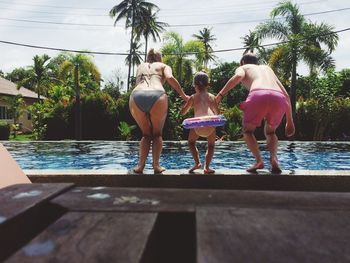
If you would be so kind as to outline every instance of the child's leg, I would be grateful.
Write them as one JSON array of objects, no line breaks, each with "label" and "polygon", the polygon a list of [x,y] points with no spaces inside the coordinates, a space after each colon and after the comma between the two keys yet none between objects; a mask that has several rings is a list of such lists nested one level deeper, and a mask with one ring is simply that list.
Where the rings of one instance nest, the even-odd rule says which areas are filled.
[{"label": "child's leg", "polygon": [[189,173],[191,173],[195,170],[201,168],[201,164],[199,158],[199,154],[198,150],[196,146],[196,141],[198,138],[199,137],[194,130],[195,129],[191,129],[189,133],[188,142],[189,148],[193,158],[195,162],[194,166],[189,170]]},{"label": "child's leg", "polygon": [[206,155],[205,158],[205,162],[204,173],[206,174],[213,173],[216,171],[211,169],[210,170],[209,166],[211,162],[213,157],[215,144],[216,136],[216,131],[214,130],[212,134],[207,137],[208,144],[207,149]]}]

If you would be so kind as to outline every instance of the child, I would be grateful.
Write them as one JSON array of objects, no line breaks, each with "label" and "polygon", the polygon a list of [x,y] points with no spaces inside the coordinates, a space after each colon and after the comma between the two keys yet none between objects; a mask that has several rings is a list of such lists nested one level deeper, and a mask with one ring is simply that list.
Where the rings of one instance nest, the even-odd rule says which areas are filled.
[{"label": "child", "polygon": [[[184,106],[182,110],[182,114],[186,114],[193,106],[195,117],[198,117],[211,115],[215,115],[219,114],[219,110],[218,105],[215,100],[215,96],[207,91],[209,83],[209,79],[207,74],[203,72],[197,72],[194,77],[193,84],[196,93],[191,96]],[[207,138],[208,144],[207,150],[205,158],[204,170],[204,174],[214,173],[215,171],[209,168],[210,163],[212,159],[214,152],[214,148],[216,137],[216,132],[215,127],[203,127],[191,129],[189,134],[188,141],[189,148],[195,163],[193,167],[189,171],[190,174],[195,170],[201,168],[202,166],[199,159],[199,154],[198,150],[196,146],[196,142],[199,137]]]}]

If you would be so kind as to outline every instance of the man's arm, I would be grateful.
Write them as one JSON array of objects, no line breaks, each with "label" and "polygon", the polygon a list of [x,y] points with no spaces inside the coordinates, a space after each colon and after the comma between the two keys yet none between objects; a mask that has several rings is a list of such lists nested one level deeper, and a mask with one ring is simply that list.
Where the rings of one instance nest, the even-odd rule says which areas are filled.
[{"label": "man's arm", "polygon": [[224,95],[241,82],[245,76],[245,72],[243,68],[241,67],[240,67],[236,69],[235,74],[225,85],[220,91],[215,98],[216,103],[218,103],[219,104],[222,99]]},{"label": "man's arm", "polygon": [[287,137],[289,137],[293,136],[295,132],[295,128],[292,114],[292,110],[290,98],[288,93],[282,84],[276,76],[276,81],[281,90],[287,99],[288,105],[286,113],[286,124],[285,133]]},{"label": "man's arm", "polygon": [[172,69],[168,66],[166,64],[164,70],[164,75],[166,80],[169,84],[182,98],[183,99],[187,102],[189,98],[184,92],[179,83],[173,75],[172,73]]}]

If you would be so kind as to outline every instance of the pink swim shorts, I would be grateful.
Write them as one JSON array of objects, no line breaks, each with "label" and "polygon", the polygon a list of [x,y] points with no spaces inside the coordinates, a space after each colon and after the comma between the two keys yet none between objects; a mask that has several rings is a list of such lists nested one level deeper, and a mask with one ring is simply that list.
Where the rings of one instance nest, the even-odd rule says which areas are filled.
[{"label": "pink swim shorts", "polygon": [[287,99],[283,93],[278,91],[266,89],[255,89],[250,92],[245,102],[242,102],[240,106],[244,112],[243,119],[243,124],[252,124],[256,126],[260,126],[263,119],[266,119],[267,123],[272,127],[276,127],[280,124],[283,117],[287,109],[288,105]]}]

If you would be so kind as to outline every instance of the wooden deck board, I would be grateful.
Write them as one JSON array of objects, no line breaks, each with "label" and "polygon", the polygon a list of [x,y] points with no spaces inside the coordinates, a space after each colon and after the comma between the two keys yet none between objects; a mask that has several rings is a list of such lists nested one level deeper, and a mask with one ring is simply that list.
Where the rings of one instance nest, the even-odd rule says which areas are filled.
[{"label": "wooden deck board", "polygon": [[350,249],[349,245],[350,235],[350,227],[349,223],[350,211],[302,210],[235,208],[200,208],[197,212],[197,240],[198,248],[197,252],[198,262],[269,262],[350,262]]},{"label": "wooden deck board", "polygon": [[205,206],[255,207],[278,208],[291,208],[314,209],[326,208],[335,210],[338,209],[350,209],[350,193],[303,192],[265,191],[231,190],[165,189],[135,188],[79,187],[81,188],[71,190],[66,193],[55,198],[52,202],[58,204],[71,210],[80,211],[88,210],[103,211],[138,211],[169,212],[194,212],[196,207]]},{"label": "wooden deck board", "polygon": [[0,194],[0,202],[1,206],[0,213],[0,224],[3,224],[12,219],[19,216],[27,211],[33,207],[38,205],[64,192],[73,187],[73,184],[69,183],[62,183],[60,184],[18,184],[14,185],[1,189]]},{"label": "wooden deck board", "polygon": [[67,214],[50,226],[47,229],[8,260],[8,262],[102,262],[140,262],[149,236],[156,219],[156,214],[152,213],[80,213],[72,212]]}]

